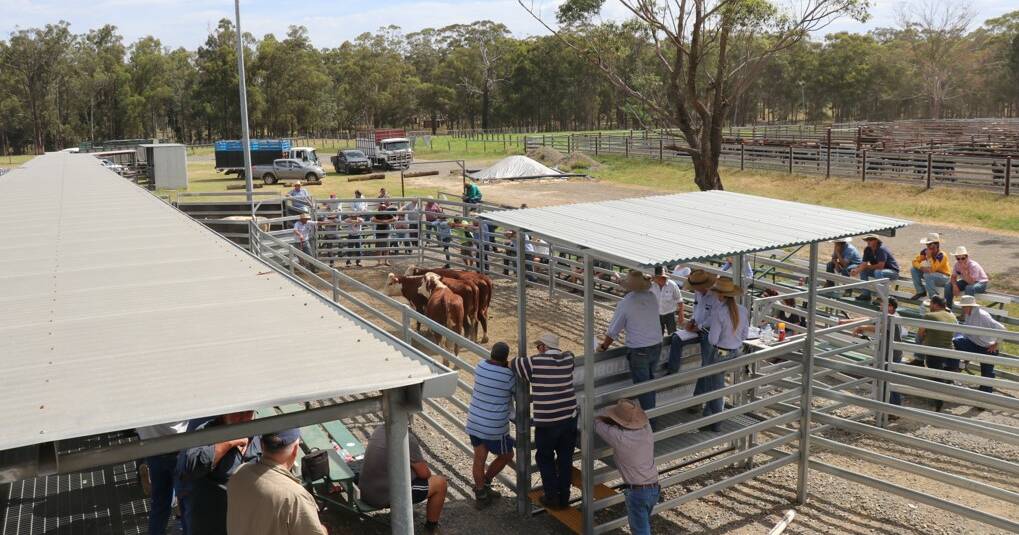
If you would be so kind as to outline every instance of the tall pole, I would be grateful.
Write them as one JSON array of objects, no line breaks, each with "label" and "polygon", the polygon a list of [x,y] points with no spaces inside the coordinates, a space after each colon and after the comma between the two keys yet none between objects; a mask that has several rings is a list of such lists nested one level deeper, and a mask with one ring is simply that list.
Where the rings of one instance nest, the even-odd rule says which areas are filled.
[{"label": "tall pole", "polygon": [[255,209],[253,201],[253,187],[248,118],[243,42],[240,18],[239,0],[235,0],[235,8],[237,43],[237,55],[241,120],[242,139],[241,140],[244,164],[244,173],[246,192],[246,197],[254,219]]},{"label": "tall pole", "polygon": [[801,416],[800,420],[799,457],[797,488],[797,502],[801,504],[806,502],[808,495],[808,485],[810,450],[810,433],[812,409],[811,405],[812,395],[813,362],[816,324],[816,292],[818,284],[817,270],[818,254],[818,243],[810,244],[809,261],[809,272],[807,302],[807,330],[802,353],[801,397],[800,404]]}]

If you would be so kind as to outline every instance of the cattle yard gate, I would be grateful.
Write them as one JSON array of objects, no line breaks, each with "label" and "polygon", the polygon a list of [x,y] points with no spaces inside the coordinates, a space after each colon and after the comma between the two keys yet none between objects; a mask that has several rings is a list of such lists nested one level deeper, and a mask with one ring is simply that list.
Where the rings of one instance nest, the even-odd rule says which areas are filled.
[{"label": "cattle yard gate", "polygon": [[[581,405],[599,408],[655,390],[659,403],[648,415],[656,419],[655,452],[665,496],[654,510],[660,513],[790,465],[798,466],[798,498],[809,499],[809,471],[818,471],[904,497],[1008,531],[1019,531],[1019,516],[989,512],[988,502],[1019,505],[1019,463],[992,453],[994,444],[1019,445],[1019,429],[1012,423],[993,423],[972,412],[933,412],[925,399],[990,410],[1011,419],[1019,411],[1017,363],[1015,355],[981,355],[919,346],[911,332],[897,342],[887,333],[936,326],[917,318],[887,315],[883,303],[898,290],[884,281],[861,281],[818,271],[816,244],[809,261],[790,249],[745,256],[755,275],[742,281],[754,325],[779,320],[778,313],[806,318],[783,343],[753,346],[754,351],[726,362],[700,368],[697,348],[688,346],[680,372],[633,386],[623,348],[579,358],[575,378]],[[528,293],[556,302],[578,302],[591,293],[595,310],[607,315],[621,296],[615,283],[623,267],[608,262],[585,260],[583,253],[531,233],[511,234],[485,220],[484,214],[503,207],[427,198],[343,199],[295,207],[289,198],[266,197],[258,211],[266,220],[231,223],[230,235],[273,266],[413,344],[452,363],[461,372],[456,394],[446,401],[427,401],[420,419],[468,456],[473,454],[463,427],[473,383],[473,363],[488,357],[488,349],[415,311],[412,307],[343,272],[346,261],[393,260],[407,264],[481,271],[497,282],[497,291],[516,291],[518,323],[527,317]],[[573,496],[578,508],[549,512],[577,532],[602,533],[626,525],[620,476],[605,445],[597,441],[589,457],[576,453],[576,485],[589,491]],[[542,512],[530,500],[541,490],[533,454],[526,394],[519,392],[513,428],[521,454],[515,472],[500,479],[517,493],[518,510],[527,515]],[[996,379],[905,364],[899,354],[928,354],[961,359],[970,373],[986,362],[999,366]],[[303,210],[319,223],[309,254],[296,247],[292,224]],[[889,471],[937,481],[942,491],[935,495],[887,479]],[[720,372],[727,373],[727,386],[715,393],[691,396],[696,379]],[[1019,333],[940,324],[936,327],[966,334],[992,334],[1002,342],[1019,342]],[[727,400],[725,411],[706,418],[686,411],[721,393]],[[844,298],[844,293],[867,288],[879,295],[883,305],[874,307]],[[952,441],[953,432],[979,438],[983,443],[965,448]],[[585,401],[584,366],[594,365],[594,390]],[[396,220],[381,223],[373,217],[392,215],[380,203],[401,208]],[[427,330],[457,344],[458,354],[437,343]],[[938,430],[922,437],[903,421]],[[902,406],[889,403],[894,392],[915,401]],[[852,333],[860,326],[872,326],[875,334],[863,338]],[[839,462],[819,460],[818,451],[837,453]],[[363,223],[351,228],[348,218],[355,208]],[[228,210],[203,209],[217,222]],[[720,432],[699,431],[715,421],[722,424]],[[696,266],[721,274],[717,262]],[[993,386],[995,393],[980,392],[976,386]],[[922,452],[920,456],[903,455],[904,448]],[[447,235],[438,220],[452,225]],[[582,276],[589,265],[593,278]],[[667,343],[660,364],[668,359]]]}]

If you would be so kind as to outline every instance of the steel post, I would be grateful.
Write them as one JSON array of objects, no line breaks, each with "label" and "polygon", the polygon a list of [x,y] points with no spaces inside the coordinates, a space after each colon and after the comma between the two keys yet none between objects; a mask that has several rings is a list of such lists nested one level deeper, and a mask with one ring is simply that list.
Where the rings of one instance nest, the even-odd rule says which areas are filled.
[{"label": "steel post", "polygon": [[1006,164],[1004,176],[1004,195],[1009,197],[1010,193],[1011,172],[1012,166],[1012,157],[1007,155],[1006,160]]},{"label": "steel post", "polygon": [[797,501],[802,504],[806,502],[808,494],[809,459],[812,391],[813,362],[816,322],[816,293],[818,281],[817,275],[818,255],[818,243],[810,244],[809,263],[809,271],[807,301],[807,329],[802,362],[800,411],[801,409],[799,447],[799,467],[797,491]]},{"label": "steel post", "polygon": [[582,494],[583,534],[589,535],[594,533],[594,512],[593,508],[594,496],[594,435],[593,426],[594,418],[595,342],[594,325],[594,262],[590,253],[585,252],[584,257],[584,365],[583,370],[584,378],[583,405],[581,409],[581,437],[582,463],[581,467],[582,485]]},{"label": "steel post", "polygon": [[[889,351],[893,339],[890,335],[894,332],[889,327],[889,317],[887,312],[889,295],[889,286],[887,282],[877,284],[877,290],[881,304],[874,332],[878,335],[878,341],[874,357],[874,367],[879,370],[888,371],[888,364],[891,360]],[[886,381],[882,379],[874,379],[874,400],[881,402],[887,402],[888,398]],[[884,427],[888,416],[882,412],[875,412],[875,421],[879,427]]]},{"label": "steel post", "polygon": [[[531,506],[528,495],[531,489],[531,446],[530,399],[528,388],[521,384],[516,390],[515,400],[516,404],[516,425],[517,458],[515,463],[516,475],[517,509],[519,513],[526,515],[530,514]],[[523,229],[517,229],[515,238],[516,246],[517,306],[518,340],[518,358],[526,358],[528,345],[526,328],[527,288],[525,241]]]},{"label": "steel post", "polygon": [[414,535],[413,508],[411,493],[411,475],[409,449],[409,426],[408,411],[404,404],[405,390],[388,390],[383,392],[384,415],[385,419],[384,426],[387,447],[388,479],[390,495],[390,513],[391,534],[396,535]]},{"label": "steel post", "polygon": [[242,151],[243,155],[246,198],[253,220],[255,215],[252,170],[250,148],[250,140],[247,103],[245,66],[243,42],[243,33],[241,29],[239,0],[235,0],[237,63],[239,86],[239,104],[241,116]]}]

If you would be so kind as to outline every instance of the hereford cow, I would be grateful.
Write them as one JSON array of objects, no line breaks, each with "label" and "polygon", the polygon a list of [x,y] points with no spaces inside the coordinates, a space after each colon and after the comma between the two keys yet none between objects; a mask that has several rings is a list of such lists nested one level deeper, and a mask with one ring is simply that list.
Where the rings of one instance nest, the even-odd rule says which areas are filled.
[{"label": "hereford cow", "polygon": [[[424,314],[426,305],[430,295],[425,286],[423,276],[398,276],[390,272],[382,292],[392,297],[402,296],[420,313]],[[456,294],[460,296],[464,303],[464,329],[467,337],[476,340],[477,335],[479,300],[479,289],[473,282],[441,277],[441,281]],[[420,322],[416,328],[420,329]]]},{"label": "hereford cow", "polygon": [[[270,232],[270,225],[264,222],[268,219],[261,216],[256,216],[254,220],[258,228],[264,232]],[[223,218],[224,221],[252,221],[252,216],[228,216]]]},{"label": "hereford cow", "polygon": [[411,265],[406,271],[406,275],[422,275],[430,272],[435,273],[446,279],[455,279],[472,282],[477,286],[479,298],[477,315],[478,323],[484,332],[481,343],[488,343],[487,328],[488,312],[494,288],[492,281],[488,276],[478,272],[436,268],[436,269],[419,268]]},{"label": "hereford cow", "polygon": [[[428,292],[429,296],[426,306],[426,315],[435,322],[445,326],[452,331],[462,335],[464,319],[464,308],[462,298],[445,285],[439,275],[433,273],[429,273],[424,276],[424,289]],[[458,354],[459,348],[455,342],[450,342],[435,334],[435,342],[441,342],[447,349],[451,344],[454,355]],[[448,358],[443,358],[443,364],[449,366]]]}]

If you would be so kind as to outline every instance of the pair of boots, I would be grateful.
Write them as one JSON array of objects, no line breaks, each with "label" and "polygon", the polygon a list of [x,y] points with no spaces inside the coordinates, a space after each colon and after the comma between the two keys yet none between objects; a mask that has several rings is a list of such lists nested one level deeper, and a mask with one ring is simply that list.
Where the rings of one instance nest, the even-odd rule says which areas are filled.
[{"label": "pair of boots", "polygon": [[502,496],[500,493],[492,488],[492,482],[487,480],[486,481],[483,487],[479,489],[474,489],[474,494],[477,508],[480,509],[486,507]]}]

